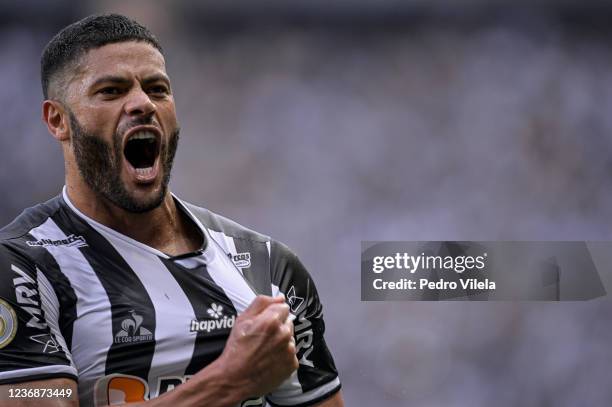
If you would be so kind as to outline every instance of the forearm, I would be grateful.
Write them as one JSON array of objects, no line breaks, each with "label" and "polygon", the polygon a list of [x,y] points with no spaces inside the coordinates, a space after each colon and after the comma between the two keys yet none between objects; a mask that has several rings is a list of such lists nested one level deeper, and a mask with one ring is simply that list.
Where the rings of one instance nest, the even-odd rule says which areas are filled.
[{"label": "forearm", "polygon": [[161,396],[142,403],[132,404],[130,406],[154,407],[171,405],[176,407],[203,406],[234,407],[249,396],[240,390],[240,386],[230,381],[224,373],[223,365],[221,360],[218,359],[196,374],[189,380],[172,391],[166,393]]},{"label": "forearm", "polygon": [[338,391],[338,392],[328,399],[316,405],[315,407],[344,407],[344,403],[341,391]]}]

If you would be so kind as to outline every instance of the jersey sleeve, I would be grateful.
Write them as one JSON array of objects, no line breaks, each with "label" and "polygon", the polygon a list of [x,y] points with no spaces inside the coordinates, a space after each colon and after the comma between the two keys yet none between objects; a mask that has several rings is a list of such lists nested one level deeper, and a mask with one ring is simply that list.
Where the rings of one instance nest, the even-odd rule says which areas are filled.
[{"label": "jersey sleeve", "polygon": [[296,316],[294,326],[297,355],[299,366],[296,372],[276,390],[267,396],[268,402],[274,406],[307,406],[315,404],[329,398],[339,390],[341,386],[332,356],[326,345],[324,338],[325,324],[323,318],[323,309],[313,280],[299,259],[283,244],[271,241],[270,249],[273,294],[283,293],[290,307],[291,313]]},{"label": "jersey sleeve", "polygon": [[59,303],[56,295],[48,280],[37,265],[20,251],[11,245],[0,242],[0,384],[6,384],[60,377],[77,379],[77,372],[71,360],[70,353],[58,327]]}]

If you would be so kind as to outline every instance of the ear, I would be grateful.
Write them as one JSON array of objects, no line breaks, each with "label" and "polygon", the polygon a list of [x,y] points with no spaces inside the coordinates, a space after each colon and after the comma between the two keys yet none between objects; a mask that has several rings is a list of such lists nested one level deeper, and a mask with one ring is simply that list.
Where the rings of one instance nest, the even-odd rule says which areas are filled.
[{"label": "ear", "polygon": [[42,119],[47,126],[48,130],[55,139],[61,142],[66,141],[70,139],[70,130],[69,117],[68,113],[60,101],[52,100],[44,100],[42,107]]}]

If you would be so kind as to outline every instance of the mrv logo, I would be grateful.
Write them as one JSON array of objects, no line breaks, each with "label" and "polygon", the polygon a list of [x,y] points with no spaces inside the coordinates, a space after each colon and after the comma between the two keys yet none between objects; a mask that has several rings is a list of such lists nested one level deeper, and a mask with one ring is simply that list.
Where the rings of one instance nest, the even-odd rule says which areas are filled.
[{"label": "mrv logo", "polygon": [[198,320],[191,320],[190,332],[205,332],[209,333],[216,330],[223,329],[230,329],[233,327],[235,320],[235,315],[228,317],[227,315],[223,315],[223,306],[212,303],[210,308],[206,311],[212,319]]},{"label": "mrv logo", "polygon": [[[314,367],[313,361],[309,358],[313,350],[314,338],[313,324],[307,317],[308,306],[309,308],[315,300],[312,297],[308,298],[307,306],[302,309],[296,316],[294,323],[294,331],[296,343],[296,353],[300,364],[305,366]],[[286,296],[292,312],[295,315],[305,301],[306,298],[298,296],[294,285],[291,287]],[[306,293],[307,291],[311,280],[307,280],[307,286]]]},{"label": "mrv logo", "polygon": [[[15,265],[11,264],[11,268],[16,274],[13,279],[13,283],[15,291],[15,295],[17,302],[23,310],[31,317],[26,326],[30,328],[34,328],[40,330],[47,330],[48,326],[42,312],[40,299],[41,299],[38,289],[38,284],[31,276]],[[15,330],[17,326],[17,320],[15,320]],[[39,269],[36,269],[38,274]]]}]

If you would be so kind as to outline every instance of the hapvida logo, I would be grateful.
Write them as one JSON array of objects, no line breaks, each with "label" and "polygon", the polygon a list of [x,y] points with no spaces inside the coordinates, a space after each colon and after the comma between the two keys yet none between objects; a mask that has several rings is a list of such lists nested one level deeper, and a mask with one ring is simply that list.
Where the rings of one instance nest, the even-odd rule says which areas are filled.
[{"label": "hapvida logo", "polygon": [[190,332],[205,332],[210,333],[210,332],[222,329],[231,329],[234,325],[236,316],[234,314],[230,317],[223,315],[223,306],[214,303],[213,302],[207,312],[212,319],[200,320],[192,320],[190,326]]},{"label": "hapvida logo", "polygon": [[223,314],[223,307],[214,303],[212,303],[211,308],[208,309],[207,312],[210,316],[216,318],[216,319],[220,318]]}]

